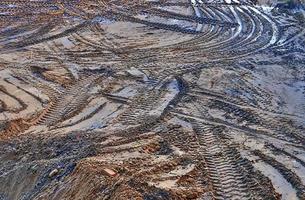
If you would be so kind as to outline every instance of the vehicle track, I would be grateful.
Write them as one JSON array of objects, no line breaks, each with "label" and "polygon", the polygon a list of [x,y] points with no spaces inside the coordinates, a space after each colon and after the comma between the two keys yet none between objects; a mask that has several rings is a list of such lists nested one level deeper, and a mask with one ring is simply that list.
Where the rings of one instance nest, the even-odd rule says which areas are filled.
[{"label": "vehicle track", "polygon": [[199,145],[200,145],[199,154],[203,156],[206,162],[207,166],[208,176],[212,183],[213,187],[213,191],[215,199],[264,199],[264,196],[259,196],[262,194],[257,194],[257,196],[252,196],[255,194],[250,190],[257,190],[262,189],[256,186],[258,180],[253,179],[250,175],[253,169],[249,162],[241,157],[236,149],[227,143],[216,134],[219,134],[219,130],[215,127],[198,122],[194,121],[192,124],[196,133],[196,137]]},{"label": "vehicle track", "polygon": [[276,161],[277,160],[273,158],[266,155],[262,153],[258,150],[254,151],[253,154],[257,156],[265,162],[269,164],[279,171],[288,182],[296,189],[298,198],[302,200],[303,199],[305,199],[305,187],[299,177],[293,172],[289,169],[286,168],[283,164]]},{"label": "vehicle track", "polygon": [[86,104],[89,97],[90,97],[89,92],[90,88],[94,82],[98,78],[94,77],[86,77],[75,84],[69,87],[63,92],[58,95],[56,99],[50,102],[48,106],[39,117],[32,122],[30,122],[34,125],[38,124],[51,126],[72,116],[78,111]]}]

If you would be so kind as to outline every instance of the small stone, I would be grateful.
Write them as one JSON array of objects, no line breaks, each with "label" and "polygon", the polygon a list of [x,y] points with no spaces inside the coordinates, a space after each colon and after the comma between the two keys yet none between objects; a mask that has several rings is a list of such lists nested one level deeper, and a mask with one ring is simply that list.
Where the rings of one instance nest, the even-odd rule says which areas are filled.
[{"label": "small stone", "polygon": [[59,170],[57,169],[55,169],[51,171],[48,176],[51,178],[52,177],[56,175],[57,173],[58,175]]},{"label": "small stone", "polygon": [[108,168],[104,168],[103,170],[108,176],[112,176],[112,177],[117,175],[117,173],[113,170]]}]

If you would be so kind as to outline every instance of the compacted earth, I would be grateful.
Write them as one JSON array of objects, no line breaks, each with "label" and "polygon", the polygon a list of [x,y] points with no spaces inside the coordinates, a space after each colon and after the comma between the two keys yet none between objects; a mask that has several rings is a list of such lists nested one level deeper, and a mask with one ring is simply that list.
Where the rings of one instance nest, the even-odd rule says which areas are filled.
[{"label": "compacted earth", "polygon": [[305,200],[305,2],[294,1],[205,0],[0,0],[0,200],[191,200],[234,199],[291,200]]}]

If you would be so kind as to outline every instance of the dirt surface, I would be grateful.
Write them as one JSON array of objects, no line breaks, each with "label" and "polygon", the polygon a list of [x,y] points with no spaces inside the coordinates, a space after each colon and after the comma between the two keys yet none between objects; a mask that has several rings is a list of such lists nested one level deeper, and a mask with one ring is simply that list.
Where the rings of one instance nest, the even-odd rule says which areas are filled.
[{"label": "dirt surface", "polygon": [[279,2],[275,1],[204,0],[116,1],[86,0],[38,1],[7,0],[0,2],[0,200],[94,200],[99,199],[128,200],[155,200],[264,199],[305,200],[305,17],[304,4],[300,1]]}]

